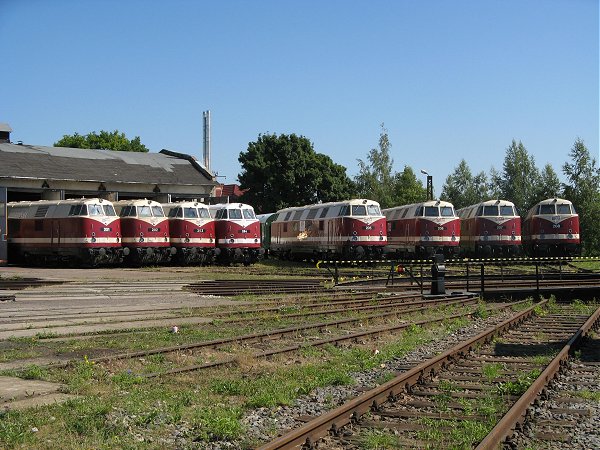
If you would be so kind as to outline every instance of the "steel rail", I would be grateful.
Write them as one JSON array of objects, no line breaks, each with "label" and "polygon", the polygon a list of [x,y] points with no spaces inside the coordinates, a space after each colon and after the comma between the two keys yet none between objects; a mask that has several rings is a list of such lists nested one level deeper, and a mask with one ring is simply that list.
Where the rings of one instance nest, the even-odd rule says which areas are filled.
[{"label": "steel rail", "polygon": [[521,428],[523,424],[527,419],[527,410],[538,397],[543,394],[549,384],[556,376],[565,364],[569,357],[569,353],[582,337],[586,336],[590,330],[598,326],[600,319],[600,306],[577,331],[553,360],[549,363],[545,369],[522,396],[518,399],[487,436],[479,444],[476,448],[478,450],[485,450],[494,449],[500,446],[505,439],[510,438],[514,430]]},{"label": "steel rail", "polygon": [[439,368],[443,368],[457,357],[466,354],[475,346],[489,341],[498,334],[520,323],[533,314],[536,307],[544,305],[548,300],[544,300],[495,326],[457,345],[443,353],[418,365],[397,377],[329,412],[282,436],[260,447],[259,450],[289,449],[305,446],[312,447],[313,443],[330,433],[335,433],[344,426],[357,420],[364,414],[402,393],[409,390],[414,385],[427,376],[433,376]]},{"label": "steel rail", "polygon": [[[414,325],[420,326],[438,323],[449,320],[472,316],[474,311],[439,318],[377,328],[369,330],[358,332],[343,336],[334,337],[274,350],[270,350],[253,354],[253,358],[265,358],[277,355],[294,352],[304,348],[317,347],[323,346],[329,344],[335,344],[346,341],[355,340],[364,337],[369,337],[387,333],[404,329]],[[161,376],[189,372],[234,363],[237,359],[235,356],[221,361],[197,365],[188,366],[155,373],[140,375],[147,378],[153,378]],[[508,304],[505,307],[512,305]]]}]

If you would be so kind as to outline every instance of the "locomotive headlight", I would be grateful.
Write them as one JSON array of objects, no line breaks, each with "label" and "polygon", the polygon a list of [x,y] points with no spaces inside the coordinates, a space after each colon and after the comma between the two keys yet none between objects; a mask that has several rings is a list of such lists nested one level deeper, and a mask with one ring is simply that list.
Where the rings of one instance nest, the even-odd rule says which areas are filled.
[{"label": "locomotive headlight", "polygon": [[357,241],[358,239],[358,237],[357,236],[353,236],[352,239],[352,241]]},{"label": "locomotive headlight", "polygon": [[230,238],[233,238],[235,236],[232,234],[230,234]]},{"label": "locomotive headlight", "polygon": [[96,238],[94,237],[92,237],[91,240],[92,243],[95,243],[96,242]]},{"label": "locomotive headlight", "polygon": [[256,240],[253,242],[258,243],[258,239],[254,239]]},{"label": "locomotive headlight", "polygon": [[233,239],[231,239],[228,241],[232,244],[236,241]]},{"label": "locomotive headlight", "polygon": [[358,234],[356,233],[358,232],[354,231],[351,233],[355,236]]},{"label": "locomotive headlight", "polygon": [[383,232],[384,231],[380,231],[379,233],[381,237],[383,233]]}]

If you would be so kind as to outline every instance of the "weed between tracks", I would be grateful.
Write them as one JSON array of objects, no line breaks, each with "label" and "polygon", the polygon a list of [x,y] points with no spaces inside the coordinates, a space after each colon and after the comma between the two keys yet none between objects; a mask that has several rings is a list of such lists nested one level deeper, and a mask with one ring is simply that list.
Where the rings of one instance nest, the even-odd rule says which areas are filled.
[{"label": "weed between tracks", "polygon": [[[213,440],[235,440],[243,448],[254,447],[256,442],[244,441],[245,430],[242,420],[244,412],[251,408],[290,405],[297,397],[308,393],[320,386],[353,384],[351,373],[384,366],[388,360],[455,330],[466,323],[458,320],[430,329],[413,326],[400,335],[383,337],[377,344],[370,343],[348,348],[329,345],[321,348],[306,348],[294,355],[277,358],[270,361],[238,358],[238,364],[229,367],[154,379],[145,379],[126,369],[114,372],[85,358],[69,370],[32,370],[31,377],[64,383],[66,393],[79,395],[79,398],[60,404],[22,411],[0,413],[0,446],[4,448],[20,447],[35,448],[130,448],[134,449],[187,447],[202,448],[202,443]],[[160,355],[147,358],[159,367],[165,362]],[[374,344],[379,351],[373,352]]]}]

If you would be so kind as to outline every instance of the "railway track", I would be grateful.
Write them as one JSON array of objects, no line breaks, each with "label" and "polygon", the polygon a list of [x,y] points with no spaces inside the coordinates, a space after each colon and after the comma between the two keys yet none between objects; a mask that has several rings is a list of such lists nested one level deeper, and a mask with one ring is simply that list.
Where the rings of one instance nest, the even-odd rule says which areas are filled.
[{"label": "railway track", "polygon": [[555,308],[550,314],[537,317],[534,313],[545,301],[518,314],[494,328],[486,331],[423,363],[410,367],[393,379],[308,422],[304,425],[262,446],[261,450],[307,447],[314,448],[357,448],[362,439],[370,433],[386,435],[398,446],[408,448],[468,448],[481,442],[479,449],[493,449],[507,437],[512,436],[512,430],[523,421],[526,409],[564,364],[569,350],[579,338],[599,323],[600,307],[591,316],[578,314],[568,307]]},{"label": "railway track", "polygon": [[272,279],[250,280],[229,280],[203,281],[187,285],[185,289],[191,292],[202,295],[217,295],[224,296],[247,295],[255,295],[295,293],[318,292],[324,290],[323,283],[326,279],[314,278],[308,279]]}]

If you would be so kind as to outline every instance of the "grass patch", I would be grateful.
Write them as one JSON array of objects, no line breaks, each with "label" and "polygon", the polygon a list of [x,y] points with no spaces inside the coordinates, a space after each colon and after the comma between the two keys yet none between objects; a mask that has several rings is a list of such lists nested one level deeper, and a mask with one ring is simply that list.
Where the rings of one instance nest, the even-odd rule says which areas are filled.
[{"label": "grass patch", "polygon": [[394,435],[392,431],[382,430],[367,430],[359,434],[358,438],[358,442],[361,449],[368,450],[389,450],[402,448],[399,442],[398,437]]},{"label": "grass patch", "polygon": [[591,391],[587,389],[581,389],[583,390],[575,391],[571,391],[570,390],[569,395],[576,397],[594,401],[600,403],[600,391]]}]

